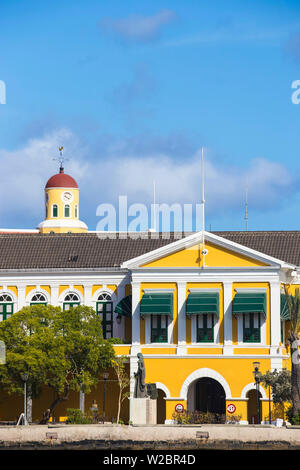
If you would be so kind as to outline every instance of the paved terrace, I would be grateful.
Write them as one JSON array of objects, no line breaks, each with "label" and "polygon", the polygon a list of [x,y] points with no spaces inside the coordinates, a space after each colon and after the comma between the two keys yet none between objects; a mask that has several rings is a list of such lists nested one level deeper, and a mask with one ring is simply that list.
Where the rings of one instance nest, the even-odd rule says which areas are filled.
[{"label": "paved terrace", "polygon": [[172,426],[163,425],[149,426],[97,425],[61,425],[43,426],[39,425],[23,426],[0,426],[0,448],[15,449],[116,449],[150,449],[154,450],[169,449],[207,449],[211,448],[224,449],[300,449],[300,428],[267,426],[210,425]]}]

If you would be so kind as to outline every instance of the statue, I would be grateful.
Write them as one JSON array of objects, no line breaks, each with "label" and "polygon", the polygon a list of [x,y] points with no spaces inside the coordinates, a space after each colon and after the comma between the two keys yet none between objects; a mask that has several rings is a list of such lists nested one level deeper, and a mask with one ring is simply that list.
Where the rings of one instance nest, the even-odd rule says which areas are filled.
[{"label": "statue", "polygon": [[156,383],[148,383],[147,385],[146,383],[147,391],[147,395],[152,399],[156,400],[158,397],[158,392],[156,387]]},{"label": "statue", "polygon": [[138,359],[138,369],[136,373],[134,373],[135,381],[134,399],[135,398],[146,398],[147,396],[145,380],[145,372],[144,359],[142,353],[138,353],[137,355]]},{"label": "statue", "polygon": [[138,361],[138,372],[134,373],[135,379],[135,383],[134,398],[145,398],[149,397],[152,399],[157,399],[158,395],[157,393],[156,384],[154,383],[145,384],[145,370],[144,359],[142,353],[137,353]]}]

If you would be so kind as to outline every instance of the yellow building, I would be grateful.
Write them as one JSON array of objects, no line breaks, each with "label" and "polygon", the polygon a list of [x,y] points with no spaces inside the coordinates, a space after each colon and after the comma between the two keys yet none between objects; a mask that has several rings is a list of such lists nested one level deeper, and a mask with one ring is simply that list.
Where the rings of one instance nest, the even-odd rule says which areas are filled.
[{"label": "yellow building", "polygon": [[[60,173],[49,179],[45,189],[46,197],[46,218],[33,233],[3,231],[0,235],[0,319],[4,320],[24,306],[34,303],[47,303],[67,309],[78,304],[92,306],[102,317],[105,337],[119,337],[124,342],[115,346],[116,354],[128,355],[131,380],[130,392],[133,397],[134,382],[133,375],[137,368],[137,353],[142,352],[145,360],[146,382],[156,383],[159,392],[158,405],[158,422],[172,422],[176,405],[181,404],[185,409],[225,413],[227,409],[241,416],[241,424],[253,423],[257,420],[253,362],[259,361],[261,372],[289,367],[289,356],[285,345],[289,322],[281,301],[283,285],[288,284],[292,290],[300,281],[298,250],[300,243],[300,232],[199,232],[178,238],[178,234],[171,234],[167,239],[164,234],[153,232],[108,238],[105,233],[88,232],[85,224],[79,221],[79,190],[76,182],[61,169]],[[22,397],[18,399],[0,395],[0,420],[14,419],[22,410]],[[107,409],[107,417],[116,417],[116,384],[110,375]],[[269,418],[269,392],[260,386],[261,421]],[[41,398],[33,401],[33,419],[39,417],[50,391],[45,391]],[[74,393],[69,403],[60,405],[56,417],[65,416],[65,408],[79,406],[80,396]],[[98,390],[85,397],[86,409],[91,405],[93,399],[101,400],[103,383],[99,383]],[[126,403],[123,410],[124,419],[130,419],[130,406]]]}]

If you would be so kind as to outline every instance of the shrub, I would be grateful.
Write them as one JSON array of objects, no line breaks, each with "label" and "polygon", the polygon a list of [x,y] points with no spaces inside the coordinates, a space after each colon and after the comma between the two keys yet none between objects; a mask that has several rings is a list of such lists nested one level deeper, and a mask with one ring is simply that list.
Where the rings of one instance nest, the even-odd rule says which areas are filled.
[{"label": "shrub", "polygon": [[68,424],[90,424],[91,422],[91,418],[90,418],[83,413],[80,409],[76,409],[68,408],[67,411],[67,417],[68,415],[66,422]]},{"label": "shrub", "polygon": [[300,425],[300,409],[297,410],[297,414],[293,415],[292,412],[292,405],[286,412],[286,414],[290,423],[293,425]]},{"label": "shrub", "polygon": [[235,424],[239,423],[241,419],[241,415],[235,414],[227,414],[226,417],[226,424]]},{"label": "shrub", "polygon": [[225,415],[207,412],[195,411],[192,412],[185,410],[181,413],[174,412],[172,416],[173,420],[178,424],[220,424],[225,423],[225,419],[226,419]]},{"label": "shrub", "polygon": [[123,339],[122,339],[118,337],[111,337],[113,338],[108,338],[106,341],[112,344],[124,344],[124,343]]}]

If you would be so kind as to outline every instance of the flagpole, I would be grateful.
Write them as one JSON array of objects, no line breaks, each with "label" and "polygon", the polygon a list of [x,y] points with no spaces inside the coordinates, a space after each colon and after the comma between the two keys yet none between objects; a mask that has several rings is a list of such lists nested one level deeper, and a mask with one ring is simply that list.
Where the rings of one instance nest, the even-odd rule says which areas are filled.
[{"label": "flagpole", "polygon": [[202,237],[202,251],[203,267],[205,267],[205,239],[204,235],[205,227],[205,201],[204,182],[204,149],[202,146],[201,153],[201,169],[202,189]]}]

